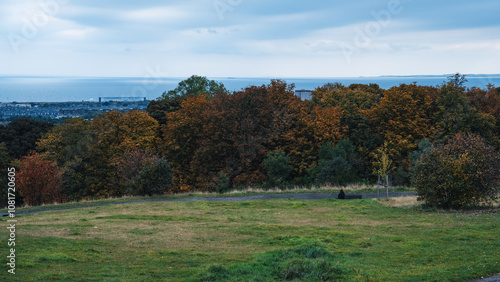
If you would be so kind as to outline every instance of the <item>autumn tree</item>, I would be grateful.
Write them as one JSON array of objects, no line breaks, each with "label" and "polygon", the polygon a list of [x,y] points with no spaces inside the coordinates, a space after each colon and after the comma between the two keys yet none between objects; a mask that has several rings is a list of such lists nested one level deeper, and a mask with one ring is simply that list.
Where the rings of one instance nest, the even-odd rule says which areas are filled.
[{"label": "autumn tree", "polygon": [[[360,158],[363,163],[369,162],[369,153],[378,147],[382,142],[381,136],[377,134],[371,125],[369,119],[366,115],[366,111],[379,102],[385,91],[376,84],[353,84],[346,86],[339,83],[334,84],[327,84],[321,87],[316,88],[312,95],[312,103],[321,106],[333,106],[338,107],[342,110],[341,123],[344,135],[355,146]],[[364,178],[369,177],[370,173],[361,173]]]},{"label": "autumn tree", "polygon": [[491,202],[498,198],[498,187],[500,183],[500,155],[480,137],[469,133],[459,133],[454,136],[443,146],[430,150],[419,158],[412,170],[412,184],[416,188],[419,199],[431,206],[443,208],[461,208],[478,205],[484,201]]},{"label": "autumn tree", "polygon": [[94,133],[91,121],[87,121],[80,118],[73,118],[65,121],[61,124],[54,127],[43,135],[41,139],[37,142],[37,150],[45,154],[48,159],[56,163],[64,181],[62,188],[63,193],[66,195],[68,200],[79,200],[86,194],[86,190],[88,186],[87,175],[91,165],[89,157],[96,143],[94,140]]},{"label": "autumn tree", "polygon": [[113,111],[105,114],[99,118],[93,120],[92,125],[95,145],[89,155],[88,190],[87,194],[98,197],[121,196],[123,192],[116,183],[117,179],[116,171],[116,167],[122,155],[128,150],[136,148],[142,150],[155,149],[158,142],[157,138],[158,130],[158,122],[151,117],[146,112],[140,111],[133,111],[122,113],[117,111]]},{"label": "autumn tree", "polygon": [[22,158],[19,165],[19,171],[16,176],[17,180],[16,186],[25,203],[32,206],[57,202],[61,202],[64,198],[61,192],[61,174],[57,171],[56,164],[47,159],[44,155],[33,152]]},{"label": "autumn tree", "polygon": [[115,165],[117,177],[117,185],[121,186],[121,190],[122,190],[124,194],[133,195],[137,195],[137,189],[139,178],[139,173],[147,163],[152,163],[159,157],[148,150],[142,150],[135,148],[131,148],[125,152],[117,161],[116,165]]},{"label": "autumn tree", "polygon": [[387,143],[388,155],[394,162],[396,166],[400,165],[407,160],[407,155],[416,149],[418,141],[431,135],[433,128],[431,116],[434,108],[434,103],[436,94],[433,88],[411,84],[409,85],[403,84],[385,91],[384,95],[379,102],[366,112],[372,126],[377,134],[379,134]]},{"label": "autumn tree", "polygon": [[40,152],[46,152],[48,157],[60,166],[70,165],[72,163],[80,161],[90,152],[94,144],[92,126],[90,121],[83,120],[82,118],[73,118],[64,121],[63,123],[54,127],[43,135],[36,144],[37,148]]},{"label": "autumn tree", "polygon": [[253,86],[232,94],[221,92],[210,98],[205,95],[192,97],[183,102],[179,111],[167,114],[167,121],[163,131],[164,136],[165,155],[172,163],[175,177],[183,177],[182,181],[187,189],[216,190],[223,175],[229,179],[228,183],[234,185],[263,184],[267,178],[262,163],[268,151],[279,148],[280,140],[293,122],[290,118],[290,103],[301,100],[293,94],[293,86],[289,85],[282,81],[271,81],[270,85]]},{"label": "autumn tree", "polygon": [[344,138],[344,129],[341,124],[342,112],[339,107],[325,106],[326,107],[314,106],[305,104],[299,106],[299,110],[294,117],[295,121],[280,139],[283,149],[291,159],[292,167],[292,178],[302,179],[300,184],[307,184],[308,171],[312,165],[317,164],[319,157],[318,153],[321,145],[327,142],[335,144]]},{"label": "autumn tree", "polygon": [[[222,133],[219,137],[210,140],[210,148],[216,148],[216,152],[227,156],[221,170],[228,175],[234,185],[260,184],[266,181],[266,171],[261,165],[268,152],[279,148],[275,136],[287,129],[281,127],[283,119],[289,112],[288,108],[291,102],[301,100],[294,95],[293,86],[279,80],[272,80],[270,84],[266,85],[250,87],[230,95],[221,94],[214,97],[212,116],[214,122],[210,121],[210,126],[206,127],[208,135],[212,132]],[[230,145],[225,148],[218,146],[219,140],[224,144]],[[217,128],[215,124],[222,125]],[[202,156],[208,155],[206,151]],[[224,153],[225,150],[231,154]]]},{"label": "autumn tree", "polygon": [[497,149],[500,149],[500,88],[496,88],[490,84],[484,89],[474,87],[469,89],[466,93],[467,99],[469,103],[478,113],[479,119],[484,120],[489,120],[490,123],[495,122],[495,129],[491,132],[486,132],[486,134],[477,133],[485,137],[490,143],[494,144]]},{"label": "autumn tree", "polygon": [[359,111],[368,109],[373,105],[378,102],[385,92],[376,84],[371,84],[367,85],[361,84],[353,84],[347,87],[339,83],[332,84],[330,83],[315,89],[312,94],[311,102],[317,105],[324,106],[339,106],[346,114],[351,116],[359,113]]},{"label": "autumn tree", "polygon": [[191,163],[195,152],[199,147],[199,141],[201,132],[206,124],[203,117],[203,110],[208,106],[208,101],[206,95],[200,95],[191,97],[181,103],[181,108],[177,111],[166,114],[166,122],[162,127],[163,141],[161,144],[162,155],[171,161],[174,180],[178,187],[178,190],[185,191],[194,189],[195,180],[197,176],[196,171],[197,167],[191,167]]}]

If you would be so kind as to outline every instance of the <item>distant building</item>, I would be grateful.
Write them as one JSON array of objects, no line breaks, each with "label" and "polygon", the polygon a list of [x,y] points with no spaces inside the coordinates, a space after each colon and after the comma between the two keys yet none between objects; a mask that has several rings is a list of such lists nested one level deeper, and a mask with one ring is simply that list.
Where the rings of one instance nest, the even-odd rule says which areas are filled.
[{"label": "distant building", "polygon": [[17,103],[9,103],[7,104],[0,104],[0,107],[8,107],[25,108],[31,108],[32,106],[31,104]]},{"label": "distant building", "polygon": [[311,99],[311,95],[312,91],[311,90],[307,90],[301,89],[303,90],[296,90],[295,92],[296,96],[300,97],[302,101],[303,100],[309,100]]},{"label": "distant building", "polygon": [[112,102],[134,102],[147,101],[147,98],[145,97],[99,97],[99,102],[107,102],[105,101]]}]

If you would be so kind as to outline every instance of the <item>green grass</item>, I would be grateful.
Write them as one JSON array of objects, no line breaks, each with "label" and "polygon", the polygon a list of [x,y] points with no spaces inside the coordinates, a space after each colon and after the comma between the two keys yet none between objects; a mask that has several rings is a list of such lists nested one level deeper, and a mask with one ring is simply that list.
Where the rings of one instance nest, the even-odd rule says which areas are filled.
[{"label": "green grass", "polygon": [[[312,201],[282,199],[269,201],[229,202],[160,202],[113,205],[21,215],[17,217],[16,240],[16,275],[9,275],[5,263],[0,275],[0,281],[48,281],[53,280],[76,281],[143,281],[154,280],[177,281],[261,281],[295,279],[307,281],[324,279],[356,281],[465,281],[500,272],[500,214],[486,211],[461,213],[424,210],[418,207],[389,207],[371,199],[343,201],[339,200],[320,200]],[[1,251],[6,254],[8,230],[0,227]],[[8,226],[4,217],[0,222],[0,226]]]}]

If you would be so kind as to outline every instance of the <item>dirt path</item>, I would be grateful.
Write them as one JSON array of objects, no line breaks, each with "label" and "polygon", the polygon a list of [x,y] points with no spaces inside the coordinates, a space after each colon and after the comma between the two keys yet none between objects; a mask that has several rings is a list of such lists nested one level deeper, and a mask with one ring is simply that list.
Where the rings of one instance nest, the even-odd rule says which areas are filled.
[{"label": "dirt path", "polygon": [[[241,201],[264,200],[283,199],[314,200],[337,198],[338,193],[299,193],[295,194],[265,194],[259,195],[237,196],[213,197],[197,197],[177,199],[161,199],[139,200],[125,201],[109,203],[95,204],[81,206],[54,208],[20,211],[16,212],[16,215],[35,213],[51,211],[64,210],[76,209],[111,205],[156,202],[179,201]],[[389,193],[389,197],[416,196],[415,193],[399,192]],[[377,193],[361,193],[363,199],[370,198],[377,198]],[[386,196],[381,193],[381,198]]]}]

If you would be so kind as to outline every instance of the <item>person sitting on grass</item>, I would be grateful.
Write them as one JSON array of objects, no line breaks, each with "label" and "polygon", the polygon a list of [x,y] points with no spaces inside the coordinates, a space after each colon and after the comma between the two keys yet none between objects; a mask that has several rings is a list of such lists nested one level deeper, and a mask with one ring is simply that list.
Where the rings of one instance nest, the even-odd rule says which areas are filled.
[{"label": "person sitting on grass", "polygon": [[343,190],[344,189],[341,189],[339,194],[338,195],[338,199],[345,199],[345,194]]}]

